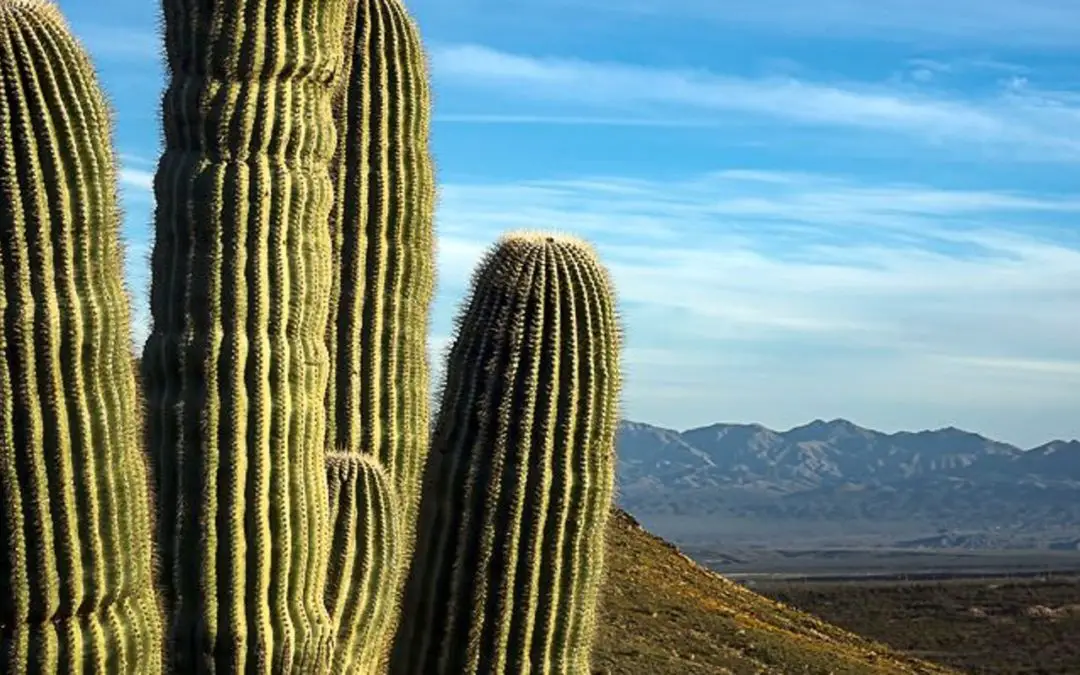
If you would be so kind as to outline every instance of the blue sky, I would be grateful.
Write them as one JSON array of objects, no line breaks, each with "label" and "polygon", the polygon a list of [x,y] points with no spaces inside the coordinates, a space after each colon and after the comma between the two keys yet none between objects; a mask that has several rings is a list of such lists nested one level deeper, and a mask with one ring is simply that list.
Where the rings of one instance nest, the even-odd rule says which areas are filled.
[{"label": "blue sky", "polygon": [[[595,242],[617,281],[627,333],[625,415],[678,429],[718,421],[754,421],[783,429],[817,418],[843,417],[884,430],[955,425],[1030,447],[1055,437],[1080,437],[1080,47],[1075,38],[1080,2],[1064,0],[411,0],[428,45],[436,96],[433,140],[439,172],[440,281],[431,344],[438,359],[472,268],[485,247],[507,228],[554,229],[581,234]],[[156,29],[158,3],[132,0],[59,0],[92,55],[116,110],[116,142],[122,158],[130,275],[144,334],[147,263],[162,73]]]}]

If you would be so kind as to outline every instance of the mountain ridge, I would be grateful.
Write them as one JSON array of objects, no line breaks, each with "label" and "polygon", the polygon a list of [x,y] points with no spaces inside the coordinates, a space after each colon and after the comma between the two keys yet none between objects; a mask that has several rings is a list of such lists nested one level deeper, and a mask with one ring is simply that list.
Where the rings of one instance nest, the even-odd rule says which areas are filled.
[{"label": "mountain ridge", "polygon": [[771,432],[778,435],[782,435],[816,426],[821,427],[844,426],[888,437],[944,433],[959,433],[977,437],[1016,448],[1022,452],[1026,452],[1054,444],[1080,444],[1080,439],[1053,438],[1040,444],[1026,448],[1019,444],[998,440],[979,432],[950,425],[937,428],[905,429],[889,432],[862,425],[849,419],[841,417],[826,419],[819,416],[805,423],[796,425],[784,430],[776,429],[759,422],[734,422],[718,421],[680,429],[659,424],[637,420],[623,419],[619,423],[665,430],[680,435],[694,431],[716,427],[738,427],[753,428]]},{"label": "mountain ridge", "polygon": [[630,510],[640,514],[671,513],[692,516],[727,512],[743,517],[847,521],[853,519],[924,521],[949,527],[1053,527],[1080,524],[1080,440],[1055,440],[1027,449],[951,426],[933,430],[880,432],[841,418],[817,419],[781,432],[756,423],[715,423],[679,431],[632,420],[621,421],[618,434],[618,472],[620,501]]}]

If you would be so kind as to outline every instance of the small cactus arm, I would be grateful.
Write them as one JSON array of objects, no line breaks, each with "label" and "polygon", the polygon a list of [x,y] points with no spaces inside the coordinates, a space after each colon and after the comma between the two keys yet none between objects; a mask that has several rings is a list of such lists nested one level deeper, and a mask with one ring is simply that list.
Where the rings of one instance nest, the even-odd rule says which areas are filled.
[{"label": "small cactus arm", "polygon": [[156,200],[150,300],[152,326],[142,360],[148,412],[148,432],[159,497],[161,558],[170,622],[168,644],[171,669],[177,672],[260,673],[325,672],[333,646],[333,627],[324,600],[328,556],[325,403],[330,364],[326,341],[331,285],[331,243],[329,216],[335,194],[329,170],[338,141],[331,99],[344,67],[343,37],[347,0],[162,0],[168,82],[162,103],[165,148],[154,181]]},{"label": "small cactus arm", "polygon": [[339,627],[332,666],[328,672],[343,675],[350,673],[369,675],[382,671],[392,636],[392,619],[398,612],[398,599],[393,589],[400,575],[402,541],[395,495],[390,480],[379,461],[371,455],[353,453],[333,452],[326,455],[332,522],[349,523],[350,527],[341,527],[333,532],[326,603],[333,617],[348,619],[344,626]]},{"label": "small cactus arm", "polygon": [[486,256],[474,278],[471,300],[459,319],[457,337],[450,353],[428,468],[429,482],[422,502],[416,556],[406,592],[404,614],[393,655],[392,673],[404,675],[501,673],[588,674],[603,569],[606,526],[614,490],[614,443],[620,387],[620,333],[612,287],[606,272],[588,245],[573,238],[526,233],[508,235]]},{"label": "small cactus arm", "polygon": [[151,512],[131,340],[129,300],[123,281],[123,261],[110,114],[89,60],[53,4],[44,0],[0,0],[0,399],[0,673],[47,675],[85,673],[149,675],[162,672],[162,616],[153,582]]},{"label": "small cactus arm", "polygon": [[[333,100],[340,138],[332,169],[337,199],[330,219],[334,256],[330,322],[326,338],[332,365],[326,403],[328,418],[326,448],[338,448],[346,455],[364,455],[367,472],[380,465],[386,479],[367,483],[364,490],[389,491],[388,496],[365,505],[385,504],[385,513],[334,502],[337,495],[354,501],[353,488],[337,483],[354,472],[340,469],[345,456],[327,460],[334,544],[356,542],[348,551],[332,550],[334,560],[351,557],[367,571],[349,575],[350,565],[331,565],[326,598],[336,625],[338,646],[332,672],[365,675],[384,671],[399,617],[400,597],[413,547],[423,467],[429,447],[429,381],[426,345],[435,271],[434,205],[435,197],[434,169],[429,149],[430,97],[427,68],[418,30],[400,0],[351,0],[345,33],[347,69]],[[393,528],[380,522],[387,515],[399,522]],[[372,565],[390,565],[374,574]]]}]

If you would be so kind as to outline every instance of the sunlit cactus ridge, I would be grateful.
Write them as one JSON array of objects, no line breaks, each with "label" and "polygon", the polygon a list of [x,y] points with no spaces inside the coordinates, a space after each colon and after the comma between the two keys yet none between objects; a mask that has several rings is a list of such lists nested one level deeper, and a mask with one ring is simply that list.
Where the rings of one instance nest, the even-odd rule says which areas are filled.
[{"label": "sunlit cactus ridge", "polygon": [[434,437],[429,479],[422,506],[417,554],[406,596],[405,623],[398,635],[394,673],[588,673],[604,560],[605,532],[614,489],[615,441],[620,385],[620,330],[610,277],[589,246],[573,237],[542,233],[515,233],[505,237],[487,254],[473,280],[471,298],[458,320],[457,333],[450,355]]},{"label": "sunlit cactus ridge", "polygon": [[162,616],[153,582],[151,509],[139,428],[140,403],[132,359],[129,299],[123,280],[124,251],[119,236],[120,223],[110,113],[87,55],[71,34],[56,5],[38,0],[0,0],[0,363],[0,673],[62,674],[87,672],[150,675],[162,672]]}]

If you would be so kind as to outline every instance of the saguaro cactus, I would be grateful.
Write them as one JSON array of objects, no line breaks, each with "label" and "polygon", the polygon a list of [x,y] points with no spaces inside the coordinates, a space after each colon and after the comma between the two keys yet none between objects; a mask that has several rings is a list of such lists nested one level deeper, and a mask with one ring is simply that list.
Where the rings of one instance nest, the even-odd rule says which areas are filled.
[{"label": "saguaro cactus", "polygon": [[0,673],[96,673],[144,675],[162,672],[161,617],[152,576],[152,528],[146,469],[139,430],[139,401],[132,358],[129,300],[123,282],[123,264],[109,113],[89,60],[54,5],[43,0],[0,0],[0,439]]},{"label": "saguaro cactus", "polygon": [[459,320],[457,337],[451,351],[429,465],[430,476],[421,509],[417,555],[407,589],[403,623],[394,654],[393,672],[405,674],[537,673],[588,674],[598,595],[603,571],[604,540],[614,485],[614,446],[620,378],[620,337],[610,281],[589,247],[577,240],[540,234],[521,234],[505,237],[487,257],[474,278],[472,299]]},{"label": "saguaro cactus", "polygon": [[165,150],[158,167],[150,307],[153,323],[141,360],[147,397],[146,439],[157,491],[160,580],[170,626],[165,641],[152,578],[151,523],[120,245],[107,111],[88,63],[53,6],[43,0],[0,0],[0,349],[0,545],[0,664],[5,672],[161,673],[164,643],[170,672],[376,673],[385,670],[416,535],[424,461],[432,481],[398,665],[410,672],[583,672],[587,665],[613,479],[613,446],[619,378],[619,335],[609,281],[589,248],[576,240],[519,234],[501,241],[479,273],[450,364],[433,456],[429,458],[426,338],[434,277],[434,172],[428,147],[430,93],[418,31],[398,0],[163,0],[169,83],[162,102]]},{"label": "saguaro cactus", "polygon": [[152,450],[155,456],[161,523],[160,541],[171,620],[169,649],[176,672],[325,672],[333,644],[333,627],[324,602],[328,547],[328,498],[325,473],[326,393],[330,362],[325,341],[329,316],[332,254],[329,220],[334,194],[329,168],[338,143],[331,99],[344,67],[345,0],[166,0],[163,5],[169,83],[163,99],[164,150],[155,179],[156,208],[151,290],[152,330],[143,355]]},{"label": "saguaro cactus", "polygon": [[[341,134],[334,170],[337,198],[331,220],[335,253],[331,319],[327,339],[333,365],[326,407],[330,415],[326,448],[340,448],[345,455],[368,457],[383,468],[387,483],[369,483],[368,489],[392,491],[386,507],[400,523],[392,531],[365,521],[383,516],[334,503],[335,495],[352,496],[351,490],[337,482],[350,474],[331,461],[329,475],[335,542],[356,541],[359,547],[351,554],[368,569],[378,560],[391,567],[376,574],[346,574],[347,566],[332,565],[327,593],[337,627],[338,647],[332,672],[368,675],[384,668],[399,615],[401,589],[413,548],[421,476],[429,445],[429,384],[426,344],[435,270],[434,227],[434,171],[428,147],[430,99],[427,70],[417,28],[399,0],[357,0],[346,31],[347,70],[334,104]],[[396,536],[395,543],[364,538],[352,529]],[[345,552],[334,550],[335,560]]]},{"label": "saguaro cactus", "polygon": [[154,325],[144,357],[161,512],[176,516],[162,521],[161,535],[172,624],[173,666],[185,669],[371,673],[385,663],[397,617],[403,571],[412,547],[421,471],[428,446],[426,335],[434,276],[434,176],[427,145],[430,97],[419,37],[399,0],[271,0],[235,2],[166,1],[166,45],[171,79],[163,103],[166,147],[155,182],[158,203],[151,303]]}]

